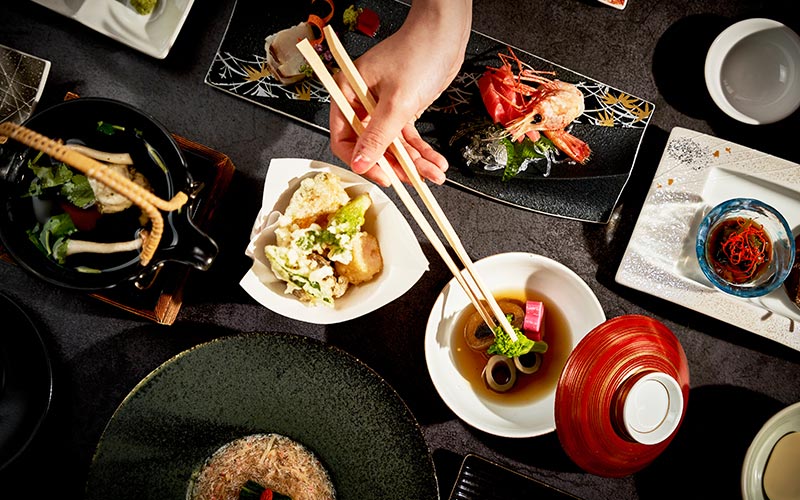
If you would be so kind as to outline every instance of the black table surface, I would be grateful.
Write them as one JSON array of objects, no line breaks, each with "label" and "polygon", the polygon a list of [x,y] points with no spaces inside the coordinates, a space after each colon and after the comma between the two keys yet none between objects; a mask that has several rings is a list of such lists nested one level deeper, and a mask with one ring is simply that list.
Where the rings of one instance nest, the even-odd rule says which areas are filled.
[{"label": "black table surface", "polygon": [[424,323],[439,291],[450,278],[446,266],[413,223],[431,267],[405,296],[363,318],[336,325],[320,326],[284,318],[259,305],[237,285],[251,264],[244,251],[259,202],[270,158],[305,157],[342,165],[330,152],[328,134],[205,85],[204,79],[232,12],[234,1],[196,0],[174,47],[164,61],[151,58],[30,1],[3,2],[0,12],[0,43],[53,61],[40,107],[62,100],[66,92],[124,100],[156,116],[169,130],[227,154],[237,167],[233,181],[215,216],[211,232],[222,252],[209,271],[191,273],[180,315],[172,326],[158,325],[82,294],[59,289],[38,280],[16,265],[0,263],[0,289],[18,301],[41,331],[53,361],[54,387],[51,408],[38,434],[20,457],[0,473],[0,496],[5,497],[26,476],[35,480],[24,489],[65,498],[81,498],[94,450],[105,426],[122,400],[143,377],[174,355],[201,342],[241,332],[276,331],[300,333],[336,345],[366,362],[396,389],[418,419],[433,456],[442,498],[448,498],[464,455],[477,453],[587,500],[630,498],[739,498],[742,462],[750,442],[769,416],[800,399],[800,353],[774,341],[614,282],[614,277],[671,129],[678,126],[710,134],[792,161],[800,161],[797,145],[798,113],[775,125],[753,127],[736,122],[714,107],[703,81],[703,63],[709,43],[729,24],[748,17],[771,17],[800,31],[790,0],[631,0],[622,12],[589,0],[533,1],[474,0],[474,29],[655,103],[656,107],[629,182],[609,224],[582,223],[516,209],[446,186],[432,189],[474,260],[499,252],[526,251],[554,258],[577,272],[596,293],[608,317],[639,313],[659,319],[675,333],[687,354],[691,376],[691,392],[685,421],[667,450],[647,468],[631,476],[611,480],[581,471],[562,450],[555,432],[529,439],[500,438],[478,431],[461,421],[440,399],[428,375],[423,351]]}]

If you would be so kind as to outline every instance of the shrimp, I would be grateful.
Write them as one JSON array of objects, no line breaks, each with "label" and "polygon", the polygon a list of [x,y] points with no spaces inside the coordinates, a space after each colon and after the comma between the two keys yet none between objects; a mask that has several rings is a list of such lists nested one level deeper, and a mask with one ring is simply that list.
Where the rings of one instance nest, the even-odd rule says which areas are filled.
[{"label": "shrimp", "polygon": [[[584,112],[584,96],[575,85],[558,80],[553,80],[542,75],[554,75],[554,72],[537,71],[519,60],[509,47],[510,54],[498,54],[503,64],[499,67],[488,67],[478,81],[479,90],[486,108],[494,122],[504,126],[514,141],[521,141],[526,136],[535,142],[544,134],[560,150],[576,161],[582,164],[588,160],[591,150],[587,144],[564,129]],[[515,73],[512,63],[517,67]],[[536,84],[532,86],[525,82]]]}]

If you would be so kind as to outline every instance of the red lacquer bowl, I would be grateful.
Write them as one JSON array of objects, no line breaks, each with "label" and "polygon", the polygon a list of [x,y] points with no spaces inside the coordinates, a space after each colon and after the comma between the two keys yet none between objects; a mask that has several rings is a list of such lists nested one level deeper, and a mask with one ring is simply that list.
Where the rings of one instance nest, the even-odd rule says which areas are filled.
[{"label": "red lacquer bowl", "polygon": [[[564,450],[576,464],[589,473],[609,477],[623,477],[643,469],[662,453],[677,433],[685,415],[689,392],[689,372],[686,356],[678,340],[666,326],[654,319],[638,315],[625,315],[607,321],[592,330],[576,347],[565,365],[558,385],[555,400],[555,417],[557,434]],[[627,436],[618,418],[619,398],[632,378],[649,372],[662,372],[674,378],[680,386],[683,399],[680,420],[672,434],[662,441],[653,445],[642,444]]]}]

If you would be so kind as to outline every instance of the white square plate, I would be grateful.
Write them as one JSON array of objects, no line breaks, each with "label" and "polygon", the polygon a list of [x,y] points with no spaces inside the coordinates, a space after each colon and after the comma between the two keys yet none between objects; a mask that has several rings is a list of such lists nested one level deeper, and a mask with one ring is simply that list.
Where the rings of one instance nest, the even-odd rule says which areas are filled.
[{"label": "white square plate", "polygon": [[785,216],[796,237],[800,228],[800,165],[712,136],[682,128],[673,128],[616,276],[618,283],[675,303],[800,350],[800,309],[794,306],[783,286],[763,297],[750,299],[735,297],[718,290],[709,282],[700,269],[695,252],[695,240],[697,229],[703,217],[714,206],[728,199],[739,197],[756,198],[772,206]]},{"label": "white square plate", "polygon": [[627,0],[597,0],[601,3],[611,7],[619,10],[623,10],[626,6],[627,4]]},{"label": "white square plate", "polygon": [[32,0],[35,2],[83,24],[107,36],[157,59],[163,59],[167,56],[179,33],[195,0],[160,0],[152,13],[148,15],[140,15],[131,8],[126,0]]}]

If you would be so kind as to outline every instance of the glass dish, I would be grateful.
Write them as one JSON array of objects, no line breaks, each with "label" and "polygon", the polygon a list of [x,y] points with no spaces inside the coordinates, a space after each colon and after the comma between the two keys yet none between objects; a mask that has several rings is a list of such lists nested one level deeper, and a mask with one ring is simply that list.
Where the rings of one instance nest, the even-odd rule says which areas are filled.
[{"label": "glass dish", "polygon": [[[696,251],[701,270],[714,286],[727,293],[741,297],[758,297],[768,294],[780,286],[788,276],[794,261],[795,251],[795,244],[791,229],[786,220],[777,210],[762,201],[750,198],[734,198],[717,205],[703,218],[698,230],[696,244]],[[714,235],[717,230],[724,230],[724,225],[732,223],[736,224],[737,219],[750,220],[762,228],[770,243],[769,255],[762,269],[753,271],[752,277],[740,280],[720,273],[722,266],[714,266],[713,246],[715,241]]]}]

